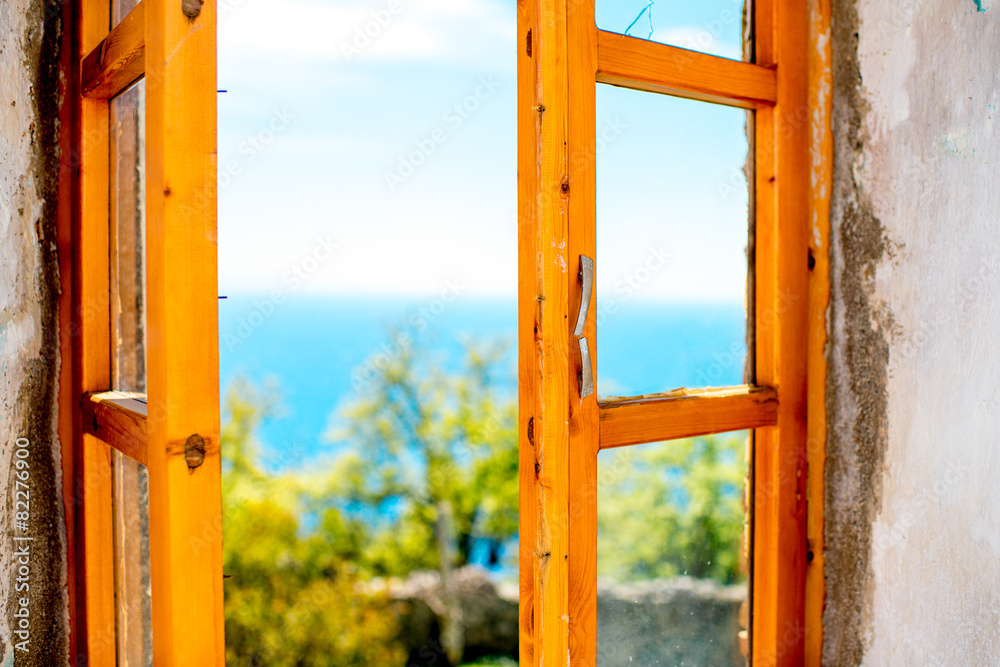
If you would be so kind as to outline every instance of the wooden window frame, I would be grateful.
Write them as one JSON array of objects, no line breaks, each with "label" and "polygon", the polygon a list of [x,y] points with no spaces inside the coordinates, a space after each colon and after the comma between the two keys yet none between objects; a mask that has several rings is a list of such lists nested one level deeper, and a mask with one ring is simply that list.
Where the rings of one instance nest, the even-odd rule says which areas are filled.
[{"label": "wooden window frame", "polygon": [[[828,256],[828,209],[831,178],[829,0],[755,0],[752,4],[753,62],[739,62],[599,30],[594,21],[594,0],[524,0],[518,3],[519,284],[520,646],[521,664],[549,667],[596,664],[597,453],[603,448],[752,428],[750,661],[756,665],[819,665],[821,660],[823,596],[823,471],[825,443],[826,309],[829,297]],[[582,361],[572,329],[582,292],[576,269],[579,256],[596,257],[595,87],[601,83],[755,110],[750,147],[754,162],[751,203],[753,214],[752,347],[755,385],[622,399],[580,398],[577,378]],[[594,352],[597,332],[593,308],[583,330]]]},{"label": "wooden window frame", "polygon": [[[75,581],[74,630],[77,656],[91,666],[116,665],[114,566],[109,555],[113,538],[111,452],[112,448],[147,466],[149,477],[150,572],[152,591],[153,658],[156,665],[224,664],[220,433],[219,423],[216,216],[216,9],[215,0],[143,0],[112,29],[110,0],[79,0],[76,17],[75,66],[71,67],[75,102],[73,142],[77,165],[72,218],[71,405],[62,406],[73,414]],[[145,79],[145,147],[147,400],[112,391],[112,298],[111,185],[109,100],[141,78]]]}]

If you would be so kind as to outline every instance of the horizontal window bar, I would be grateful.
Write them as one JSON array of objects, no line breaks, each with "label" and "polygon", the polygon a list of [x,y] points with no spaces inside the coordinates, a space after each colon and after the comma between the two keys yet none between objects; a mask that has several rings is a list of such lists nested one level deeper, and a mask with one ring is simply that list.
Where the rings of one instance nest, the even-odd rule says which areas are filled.
[{"label": "horizontal window bar", "polygon": [[145,47],[144,2],[140,2],[84,59],[81,66],[81,94],[85,97],[100,99],[110,99],[143,76],[145,69],[144,51]]},{"label": "horizontal window bar", "polygon": [[755,64],[732,60],[637,38],[598,30],[598,82],[651,92],[667,94],[692,99],[751,109],[775,105],[777,98],[776,70]]},{"label": "horizontal window bar", "polygon": [[143,465],[147,465],[147,406],[144,396],[113,391],[84,394],[81,403],[84,432],[101,440],[120,452]]},{"label": "horizontal window bar", "polygon": [[778,402],[774,388],[744,386],[698,389],[682,389],[667,393],[634,397],[606,398],[600,400],[600,448],[603,449],[776,425]]}]

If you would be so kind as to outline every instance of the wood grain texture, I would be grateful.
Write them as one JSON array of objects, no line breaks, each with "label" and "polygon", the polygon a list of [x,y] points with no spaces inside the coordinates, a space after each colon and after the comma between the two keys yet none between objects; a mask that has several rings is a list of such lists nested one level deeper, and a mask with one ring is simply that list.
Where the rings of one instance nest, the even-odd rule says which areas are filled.
[{"label": "wood grain texture", "polygon": [[536,234],[535,255],[534,300],[538,303],[534,368],[538,403],[534,420],[536,524],[533,558],[534,581],[535,663],[540,667],[560,667],[569,658],[569,485],[570,477],[569,398],[572,388],[569,319],[568,238],[570,233],[568,192],[563,186],[569,176],[569,92],[566,2],[562,0],[539,0],[533,51],[536,81],[534,107],[537,118],[533,139],[537,174],[531,200],[533,226]]},{"label": "wood grain texture", "polygon": [[147,407],[145,402],[129,395],[114,391],[85,394],[81,400],[84,432],[101,440],[123,454],[144,465],[147,463]]},{"label": "wood grain texture", "polygon": [[[519,309],[521,438],[520,442],[521,534],[532,538],[521,540],[521,664],[553,666],[594,664],[596,603],[596,498],[597,408],[594,395],[580,400],[578,382],[581,360],[577,339],[571,332],[582,290],[577,277],[580,254],[595,257],[595,123],[596,29],[593,22],[593,3],[562,0],[528,0],[518,4],[520,278]],[[596,332],[592,313],[583,330],[593,349]]]},{"label": "wood grain texture", "polygon": [[100,99],[110,99],[129,86],[144,74],[145,66],[145,32],[144,3],[140,2],[98,45],[91,50],[81,63],[81,94],[85,97]]},{"label": "wood grain texture", "polygon": [[[107,555],[112,547],[112,492],[110,447],[84,433],[82,411],[79,399],[85,392],[106,390],[110,387],[109,213],[109,106],[106,100],[79,97],[79,102],[79,134],[74,153],[79,159],[77,175],[78,200],[73,222],[73,359],[74,365],[73,398],[75,455],[80,464],[76,470],[77,534],[77,599],[83,603],[77,606],[78,661],[97,667],[114,667],[116,660],[113,562]],[[110,19],[110,5],[94,0],[80,3],[79,44],[80,54],[89,52],[107,36]]]},{"label": "wood grain texture", "polygon": [[757,384],[777,387],[779,402],[776,426],[755,430],[753,473],[753,512],[751,651],[754,665],[804,665],[807,496],[807,408],[809,196],[810,184],[807,70],[808,21],[806,3],[790,0],[773,0],[756,4],[756,62],[777,69],[777,105],[757,110],[755,122],[756,196],[755,336]]},{"label": "wood grain texture", "polygon": [[663,394],[634,397],[603,399],[600,404],[600,445],[602,449],[770,426],[776,424],[778,408],[777,392],[770,388],[742,386],[737,387],[690,390],[685,389]]},{"label": "wood grain texture", "polygon": [[826,400],[827,365],[826,361],[827,329],[826,315],[830,299],[830,201],[833,177],[832,96],[833,82],[831,40],[831,0],[809,0],[808,100],[810,125],[810,139],[809,240],[812,260],[809,276],[808,318],[809,335],[808,348],[807,457],[807,497],[808,501],[805,609],[805,665],[822,665],[825,590],[824,567],[825,558],[824,519],[826,441],[827,437]]},{"label": "wood grain texture", "polygon": [[111,449],[107,444],[88,435],[82,435],[83,448],[82,452],[81,483],[77,493],[82,505],[83,525],[82,541],[85,547],[84,571],[80,574],[86,577],[84,592],[86,615],[86,636],[81,649],[86,651],[88,665],[99,667],[117,667],[117,657],[114,578],[114,563],[110,556],[114,540],[112,499],[113,489]]},{"label": "wood grain texture", "polygon": [[[599,441],[599,411],[596,392],[581,400],[579,387],[582,359],[578,340],[571,332],[583,297],[580,255],[597,259],[597,218],[596,78],[598,63],[598,36],[594,16],[595,0],[567,0],[568,104],[567,134],[568,170],[568,258],[563,280],[567,281],[569,320],[562,323],[570,335],[570,387],[567,399],[569,407],[569,478],[567,519],[569,523],[569,664],[594,667],[597,659],[597,484]],[[597,345],[596,302],[592,298],[583,331],[589,348],[592,377],[597,378]],[[599,266],[595,261],[595,279]]]},{"label": "wood grain texture", "polygon": [[517,82],[518,182],[518,334],[519,535],[526,536],[519,540],[519,664],[536,667],[539,661],[535,649],[535,583],[536,579],[535,554],[537,528],[539,516],[535,472],[537,461],[534,436],[536,417],[539,413],[537,355],[537,329],[540,305],[536,298],[537,262],[537,218],[536,195],[537,181],[536,102],[536,70],[533,58],[537,19],[537,0],[520,0],[517,4]]},{"label": "wood grain texture", "polygon": [[[580,255],[596,256],[595,86],[597,59],[593,1],[543,0],[519,3],[519,129],[520,261],[521,493],[521,534],[535,537],[521,542],[521,660],[532,665],[594,665],[596,652],[596,541],[597,397],[580,398],[578,383],[581,359],[577,338],[571,332],[583,288],[578,279]],[[597,333],[592,308],[583,331],[594,353]]]},{"label": "wood grain texture", "polygon": [[[159,666],[224,665],[221,491],[219,427],[216,188],[216,2],[206,1],[197,17],[188,18],[177,0],[143,0],[145,20],[146,80],[147,377],[149,402],[148,453],[154,663]],[[186,441],[197,434],[206,445],[202,463],[190,469],[184,454]]]},{"label": "wood grain texture", "polygon": [[773,68],[737,61],[605,31],[598,31],[598,66],[597,81],[608,84],[691,99],[751,109],[774,105],[777,99],[776,74]]}]

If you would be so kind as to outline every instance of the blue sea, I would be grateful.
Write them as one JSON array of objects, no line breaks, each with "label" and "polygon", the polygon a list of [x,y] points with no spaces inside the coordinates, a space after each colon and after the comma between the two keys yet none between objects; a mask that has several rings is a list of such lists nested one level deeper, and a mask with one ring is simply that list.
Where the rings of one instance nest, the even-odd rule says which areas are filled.
[{"label": "blue sea", "polygon": [[[240,375],[256,383],[273,382],[281,394],[282,413],[265,421],[258,435],[272,467],[299,467],[337,450],[326,435],[338,427],[338,411],[365,389],[366,362],[374,355],[391,350],[395,343],[390,328],[416,324],[422,330],[420,343],[444,368],[460,369],[466,342],[505,340],[511,347],[499,374],[512,393],[516,390],[516,304],[514,300],[460,298],[449,304],[411,298],[354,298],[319,296],[290,296],[276,304],[263,295],[231,295],[220,302],[220,378],[223,394]],[[639,301],[618,302],[612,310],[598,300],[597,389],[600,395],[632,395],[664,391],[683,386],[721,386],[742,383],[745,352],[745,314],[742,304],[697,304]]]}]

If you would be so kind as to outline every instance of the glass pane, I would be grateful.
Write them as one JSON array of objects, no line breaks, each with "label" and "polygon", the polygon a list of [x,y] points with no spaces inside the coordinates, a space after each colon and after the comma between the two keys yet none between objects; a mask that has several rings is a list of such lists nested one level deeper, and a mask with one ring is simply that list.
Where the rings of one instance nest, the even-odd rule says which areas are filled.
[{"label": "glass pane", "polygon": [[653,0],[596,0],[596,24],[602,29],[714,55],[738,60],[743,58],[743,20],[744,0],[692,0],[654,4]]},{"label": "glass pane", "polygon": [[112,20],[111,22],[112,28],[120,23],[122,19],[126,17],[130,13],[133,8],[139,4],[140,0],[112,0],[111,4]]},{"label": "glass pane", "polygon": [[152,666],[152,637],[148,494],[148,474],[145,466],[112,449],[114,477],[113,511],[117,653],[119,665]]},{"label": "glass pane", "polygon": [[624,665],[745,665],[739,642],[747,599],[745,494],[747,434],[742,432],[601,451],[598,458],[598,584],[597,625],[598,667],[620,667]]},{"label": "glass pane", "polygon": [[742,383],[746,351],[746,309],[749,191],[743,170],[747,157],[746,112],[738,109],[607,86],[597,86],[597,260],[596,264],[597,390],[600,395],[633,395],[660,392],[681,387],[734,385]]},{"label": "glass pane", "polygon": [[137,84],[111,100],[110,109],[112,135],[111,150],[111,227],[112,284],[111,288],[113,357],[112,387],[118,391],[144,393],[146,389],[145,267],[145,210],[144,205],[145,185],[144,162],[144,81],[140,80]]}]

